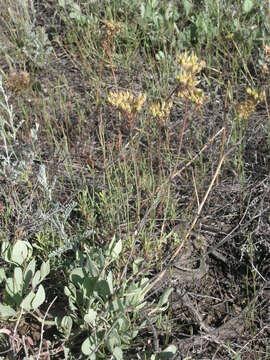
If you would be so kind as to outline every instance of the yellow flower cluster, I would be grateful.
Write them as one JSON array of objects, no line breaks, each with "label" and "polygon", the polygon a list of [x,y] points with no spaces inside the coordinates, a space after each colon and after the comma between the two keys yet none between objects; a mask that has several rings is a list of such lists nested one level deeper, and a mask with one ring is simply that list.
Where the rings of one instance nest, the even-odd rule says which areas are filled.
[{"label": "yellow flower cluster", "polygon": [[178,61],[181,66],[181,71],[176,77],[181,86],[181,90],[179,91],[178,96],[188,99],[200,107],[203,103],[205,98],[204,92],[196,87],[200,82],[196,77],[196,74],[200,72],[205,66],[205,61],[199,61],[197,56],[193,53],[189,56],[186,51],[185,53],[178,56]]},{"label": "yellow flower cluster", "polygon": [[194,75],[200,72],[205,66],[206,65],[204,61],[199,62],[197,57],[196,54],[193,53],[189,56],[186,51],[184,54],[179,55],[178,59],[177,59],[180,65],[181,65],[182,71]]},{"label": "yellow flower cluster", "polygon": [[250,100],[247,101],[238,105],[237,108],[237,112],[239,117],[243,119],[248,119],[250,115],[254,112],[256,107],[252,101]]},{"label": "yellow flower cluster", "polygon": [[204,94],[203,90],[200,89],[195,87],[196,88],[189,88],[181,90],[178,94],[179,97],[188,99],[195,104],[199,106],[202,106],[204,102],[205,98],[205,94]]},{"label": "yellow flower cluster", "polygon": [[188,73],[184,71],[179,74],[176,75],[176,78],[183,87],[188,88],[193,88],[197,86],[197,85],[201,82],[197,80],[192,73]]},{"label": "yellow flower cluster", "polygon": [[[203,90],[196,86],[201,82],[195,77],[205,66],[205,61],[199,61],[197,56],[193,53],[189,56],[186,51],[184,54],[179,55],[177,60],[181,66],[181,72],[175,77],[178,81],[178,85],[167,99],[166,101],[161,101],[153,104],[149,107],[153,117],[158,119],[160,122],[169,117],[173,102],[173,95],[177,93],[177,96],[179,96],[189,100],[198,106],[202,105],[205,99],[205,95]],[[107,97],[107,101],[121,112],[125,114],[129,123],[131,124],[146,102],[146,94],[139,93],[138,96],[134,96],[128,91],[111,91]],[[107,22],[107,26],[113,33],[114,29],[114,24],[111,22]]]},{"label": "yellow flower cluster", "polygon": [[106,33],[108,37],[112,37],[113,36],[121,30],[121,24],[117,23],[115,23],[112,21],[105,21],[105,23],[104,25]]},{"label": "yellow flower cluster", "polygon": [[249,96],[251,99],[255,104],[256,105],[263,101],[265,97],[265,92],[264,90],[259,93],[256,90],[248,88],[247,87],[246,92]]},{"label": "yellow flower cluster", "polygon": [[170,111],[173,103],[171,100],[167,102],[167,103],[163,101],[160,103],[153,104],[150,106],[150,110],[152,113],[153,117],[155,117],[161,120],[161,119],[165,119],[169,117]]},{"label": "yellow flower cluster", "polygon": [[146,95],[144,94],[139,93],[138,97],[134,97],[130,92],[126,91],[115,92],[111,91],[108,97],[108,102],[122,112],[128,115],[135,114],[141,111],[142,108],[146,100]]},{"label": "yellow flower cluster", "polygon": [[264,100],[265,96],[265,91],[261,91],[260,93],[253,89],[248,88],[247,87],[246,92],[249,97],[249,99],[248,100],[244,102],[239,104],[236,107],[237,112],[239,117],[243,119],[248,119],[249,116],[254,112],[255,112],[256,106],[257,105]]}]

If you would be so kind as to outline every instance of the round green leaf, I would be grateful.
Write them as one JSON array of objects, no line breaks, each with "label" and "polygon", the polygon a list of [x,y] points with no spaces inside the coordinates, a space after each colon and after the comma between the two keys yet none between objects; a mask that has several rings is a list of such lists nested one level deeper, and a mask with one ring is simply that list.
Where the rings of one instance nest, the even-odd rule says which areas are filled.
[{"label": "round green leaf", "polygon": [[176,346],[174,345],[169,345],[167,348],[158,354],[157,355],[157,359],[169,359],[173,358],[173,357],[175,354],[177,350]]},{"label": "round green leaf", "polygon": [[16,267],[14,270],[14,282],[16,285],[16,286],[19,290],[20,291],[23,287],[24,284],[23,277],[22,269],[20,267]]},{"label": "round green leaf", "polygon": [[121,349],[122,348],[116,347],[113,349],[113,354],[115,358],[115,359],[120,360],[124,359],[123,358],[123,353]]},{"label": "round green leaf", "polygon": [[71,272],[70,276],[70,279],[73,284],[76,285],[80,286],[83,282],[85,277],[85,271],[81,268],[76,268]]},{"label": "round green leaf", "polygon": [[158,303],[158,307],[161,307],[167,303],[168,303],[169,299],[169,297],[173,291],[173,288],[167,288],[162,295]]},{"label": "round green leaf", "polygon": [[24,273],[24,283],[25,289],[29,284],[31,280],[32,280],[35,273],[36,261],[35,259],[32,259],[27,266]]},{"label": "round green leaf", "polygon": [[45,291],[43,286],[41,285],[40,284],[37,292],[38,293],[36,293],[34,298],[32,302],[32,307],[33,309],[37,309],[45,300]]},{"label": "round green leaf", "polygon": [[84,321],[89,324],[95,321],[97,314],[97,312],[92,309],[89,309],[87,314],[84,317]]},{"label": "round green leaf", "polygon": [[[94,350],[96,346],[96,343],[94,339],[90,335],[83,343],[81,349],[84,355],[89,356]],[[93,354],[90,358],[91,360],[95,360],[96,358],[95,354]]]},{"label": "round green leaf", "polygon": [[122,250],[122,243],[121,238],[115,245],[112,251],[112,256],[113,258],[117,258],[118,257]]},{"label": "round green leaf", "polygon": [[6,281],[6,283],[5,288],[8,294],[13,298],[21,293],[22,288],[21,288],[20,284],[17,283],[14,279],[15,278],[8,278]]},{"label": "round green leaf", "polygon": [[3,268],[0,268],[0,285],[5,279],[6,281],[6,277],[5,270]]},{"label": "round green leaf", "polygon": [[39,283],[40,281],[40,270],[38,270],[35,274],[32,280],[32,288],[35,289]]},{"label": "round green leaf", "polygon": [[61,326],[65,331],[66,333],[70,333],[72,328],[73,322],[72,318],[69,316],[64,316],[62,320],[61,321]]},{"label": "round green leaf", "polygon": [[245,0],[243,4],[243,9],[244,13],[248,13],[253,9],[254,5],[254,1],[252,0]]},{"label": "round green leaf", "polygon": [[43,280],[50,272],[50,264],[49,259],[47,262],[43,262],[40,269],[41,276],[41,280]]},{"label": "round green leaf", "polygon": [[0,304],[0,318],[2,319],[6,319],[10,317],[15,317],[16,315],[16,311],[14,310],[9,306],[7,306]]},{"label": "round green leaf", "polygon": [[27,246],[25,241],[20,241],[19,239],[14,245],[12,249],[11,258],[12,261],[20,265],[26,260],[28,253],[28,246]]},{"label": "round green leaf", "polygon": [[35,294],[32,290],[23,300],[22,304],[23,308],[27,311],[30,311],[32,308],[32,302],[35,296]]}]

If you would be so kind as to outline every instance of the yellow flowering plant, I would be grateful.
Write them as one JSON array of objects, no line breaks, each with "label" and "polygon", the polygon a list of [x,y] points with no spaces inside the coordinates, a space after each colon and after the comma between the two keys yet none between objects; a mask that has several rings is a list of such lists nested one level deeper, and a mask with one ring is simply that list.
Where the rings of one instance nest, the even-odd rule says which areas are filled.
[{"label": "yellow flowering plant", "polygon": [[134,121],[136,116],[142,109],[146,101],[146,94],[139,93],[137,97],[133,95],[128,91],[122,91],[122,90],[118,92],[111,91],[107,99],[110,104],[117,109],[126,116],[130,129],[133,127]]},{"label": "yellow flowering plant", "polygon": [[111,91],[108,97],[108,101],[111,105],[115,107],[120,111],[128,115],[129,116],[136,113],[140,112],[146,100],[146,95],[141,93],[136,97],[133,96],[130,92],[126,91],[115,92]]},{"label": "yellow flowering plant", "polygon": [[179,83],[180,91],[178,92],[178,96],[189,100],[198,106],[201,106],[205,99],[204,91],[196,87],[201,82],[195,77],[205,66],[205,62],[199,60],[196,54],[192,53],[189,56],[186,51],[185,53],[179,55],[177,59],[181,67],[181,72],[176,75],[176,79]]},{"label": "yellow flowering plant", "polygon": [[187,73],[194,75],[200,72],[205,66],[206,65],[204,61],[201,61],[199,62],[197,55],[192,52],[191,55],[188,55],[186,51],[185,53],[179,55],[177,60],[181,66],[182,70]]},{"label": "yellow flowering plant", "polygon": [[248,98],[246,101],[236,105],[236,111],[239,117],[243,119],[248,119],[251,114],[255,112],[256,108],[256,106],[264,100],[265,96],[265,91],[258,92],[257,90],[249,88],[247,88],[246,91]]},{"label": "yellow flowering plant", "polygon": [[150,110],[152,113],[153,117],[160,119],[158,120],[163,120],[169,117],[170,111],[173,103],[171,100],[167,102],[167,103],[163,101],[161,103],[157,103],[153,104],[150,106]]},{"label": "yellow flowering plant", "polygon": [[107,20],[106,22],[105,20],[104,27],[106,35],[110,38],[114,36],[116,33],[120,32],[122,28],[122,24],[118,23],[119,22],[114,22],[110,20]]}]

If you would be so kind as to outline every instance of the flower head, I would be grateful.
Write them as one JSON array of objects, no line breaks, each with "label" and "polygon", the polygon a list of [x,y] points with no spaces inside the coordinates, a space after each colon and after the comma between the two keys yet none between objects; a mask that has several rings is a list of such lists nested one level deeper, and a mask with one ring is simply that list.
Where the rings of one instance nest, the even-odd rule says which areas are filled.
[{"label": "flower head", "polygon": [[205,62],[203,61],[199,62],[198,59],[197,55],[192,52],[191,55],[188,55],[186,51],[185,53],[179,55],[178,57],[178,61],[181,66],[182,70],[193,75],[194,75],[200,72],[205,65]]},{"label": "flower head", "polygon": [[257,104],[263,101],[265,97],[265,92],[264,90],[259,93],[258,92],[257,90],[249,88],[248,89],[247,87],[246,92],[249,96],[254,102],[255,103]]},{"label": "flower head", "polygon": [[183,98],[187,98],[196,105],[198,106],[202,106],[204,102],[205,98],[205,94],[203,90],[198,88],[194,88],[192,89],[185,89],[179,92],[178,95],[178,96]]},{"label": "flower head", "polygon": [[117,33],[121,31],[122,26],[119,23],[111,21],[112,20],[107,20],[104,25],[105,31],[108,37],[112,37],[113,36]]},{"label": "flower head", "polygon": [[265,92],[264,90],[259,93],[257,90],[249,88],[248,89],[247,87],[246,92],[248,96],[248,100],[244,102],[237,105],[236,108],[237,113],[240,118],[247,119],[251,114],[255,112],[256,108],[256,104],[257,105],[264,100],[265,96]]},{"label": "flower head", "polygon": [[24,89],[29,87],[30,81],[30,76],[28,72],[24,71],[16,72],[17,71],[12,71],[9,76],[7,83],[7,86],[15,91],[19,92],[20,91]]},{"label": "flower head", "polygon": [[188,88],[192,88],[196,86],[201,82],[197,80],[196,79],[192,74],[192,73],[182,71],[182,72],[177,75],[176,74],[176,79],[178,80],[182,87]]},{"label": "flower head", "polygon": [[237,106],[236,109],[239,117],[243,119],[248,119],[251,114],[254,113],[256,108],[254,102],[250,100],[247,101],[242,103]]},{"label": "flower head", "polygon": [[120,111],[127,114],[128,115],[135,114],[141,111],[142,108],[146,100],[146,95],[141,93],[136,97],[133,96],[130,92],[126,91],[115,92],[111,91],[108,97],[108,101],[111,105],[115,107]]},{"label": "flower head", "polygon": [[172,101],[168,101],[167,103],[163,101],[160,103],[152,104],[150,107],[153,117],[155,117],[161,120],[161,119],[165,119],[169,117],[170,112],[172,105]]},{"label": "flower head", "polygon": [[202,69],[205,65],[205,61],[199,61],[197,55],[192,52],[190,56],[186,51],[185,53],[179,55],[177,60],[181,66],[181,70],[179,74],[176,75],[176,79],[177,79],[181,86],[179,93],[178,91],[178,96],[184,98],[188,99],[194,103],[198,106],[202,105],[205,98],[203,90],[199,89],[196,86],[201,82],[195,77]]}]

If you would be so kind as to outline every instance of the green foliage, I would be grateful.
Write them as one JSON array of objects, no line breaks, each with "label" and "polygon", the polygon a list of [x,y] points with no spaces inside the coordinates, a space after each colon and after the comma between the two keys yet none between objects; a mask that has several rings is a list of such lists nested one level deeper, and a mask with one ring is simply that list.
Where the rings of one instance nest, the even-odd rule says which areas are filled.
[{"label": "green foliage", "polygon": [[[31,145],[30,146],[23,143],[18,139],[18,133],[21,129],[25,121],[23,119],[19,122],[16,121],[16,116],[11,103],[10,102],[10,97],[4,87],[2,76],[0,74],[0,139],[3,145],[4,151],[1,155],[2,163],[1,164],[0,173],[7,178],[10,183],[11,179],[15,183],[24,182],[25,180],[28,168],[33,162],[35,154]],[[30,131],[33,143],[37,140],[37,136],[39,125],[37,124]]]},{"label": "green foliage", "polygon": [[[10,159],[13,153],[12,146],[16,144],[17,138],[17,134],[19,130],[24,122],[23,120],[17,124],[15,122],[15,114],[13,110],[13,106],[10,103],[9,98],[3,85],[3,79],[0,75],[0,134],[4,145],[5,155],[5,160],[9,165]],[[9,146],[11,143],[11,151]]]},{"label": "green foliage", "polygon": [[22,53],[25,57],[25,61],[31,62],[32,66],[35,68],[41,68],[39,69],[45,68],[50,60],[52,53],[53,48],[52,48],[48,39],[48,36],[44,28],[40,27],[33,30],[27,31],[22,39],[22,50],[21,48]]},{"label": "green foliage", "polygon": [[150,51],[155,48],[156,52],[160,51],[165,52],[168,47],[168,41],[174,39],[175,35],[175,32],[179,32],[177,25],[177,23],[179,16],[177,9],[173,2],[169,2],[153,0],[149,0],[145,2],[141,2],[140,7],[140,16],[137,15],[137,21],[142,31],[142,36],[144,40],[144,44],[146,48]]},{"label": "green foliage", "polygon": [[161,33],[165,33],[174,27],[175,22],[179,19],[179,15],[173,3],[166,3],[155,0],[150,0],[141,3],[140,8],[140,15],[141,17],[139,22],[143,27],[144,25],[147,29],[151,29],[156,34],[159,30]]},{"label": "green foliage", "polygon": [[[65,10],[64,11],[68,13],[69,18],[77,24],[77,25],[82,26],[88,25],[94,23],[98,22],[98,18],[94,15],[89,13],[88,15],[83,14],[82,10],[79,4],[72,0],[58,0],[58,3],[61,8]],[[63,14],[63,18],[65,19],[65,17]]]},{"label": "green foliage", "polygon": [[40,307],[45,300],[45,291],[43,285],[41,284],[50,272],[50,266],[49,261],[41,263],[40,270],[36,270],[36,261],[34,257],[31,261],[32,255],[32,247],[28,242],[19,240],[12,247],[7,241],[2,241],[1,252],[3,258],[9,266],[8,266],[7,270],[2,269],[1,274],[1,281],[4,285],[5,289],[3,301],[1,305],[1,310],[0,317],[3,319],[11,317],[16,317],[22,309],[26,312],[30,312]]},{"label": "green foliage", "polygon": [[151,356],[151,360],[155,360],[170,359],[174,356],[177,350],[176,346],[175,345],[171,345],[167,347],[164,350],[158,354],[155,354]]},{"label": "green foliage", "polygon": [[12,24],[12,28],[9,28],[9,36],[12,42],[16,44],[15,52],[11,47],[7,47],[3,44],[2,48],[11,63],[15,67],[18,63],[23,67],[27,62],[34,68],[42,69],[47,66],[51,57],[53,48],[52,48],[48,39],[48,36],[44,28],[36,25],[35,10],[32,0],[29,3],[29,7],[24,3],[18,3],[16,7],[9,6],[8,11]]},{"label": "green foliage", "polygon": [[[74,330],[78,337],[78,331],[84,333],[88,333],[81,346],[81,351],[92,359],[101,359],[108,350],[116,359],[123,359],[123,349],[128,348],[140,330],[145,324],[144,316],[140,316],[146,303],[144,299],[144,293],[149,284],[148,278],[142,278],[138,281],[134,281],[132,276],[128,279],[120,280],[112,270],[114,262],[118,259],[122,249],[122,240],[116,241],[113,239],[105,251],[95,248],[90,248],[83,253],[77,249],[77,256],[79,267],[75,267],[71,272],[69,276],[69,282],[64,291],[69,303],[69,311],[63,318],[57,317],[56,322],[58,328],[63,334],[68,344],[72,345]],[[161,299],[154,311],[159,313],[165,309],[168,302],[168,297],[171,291],[167,291]]]}]

